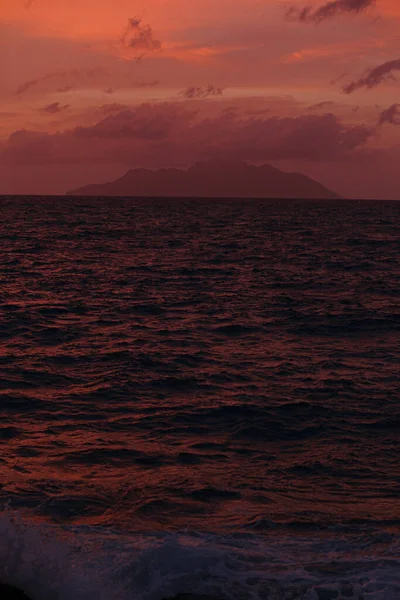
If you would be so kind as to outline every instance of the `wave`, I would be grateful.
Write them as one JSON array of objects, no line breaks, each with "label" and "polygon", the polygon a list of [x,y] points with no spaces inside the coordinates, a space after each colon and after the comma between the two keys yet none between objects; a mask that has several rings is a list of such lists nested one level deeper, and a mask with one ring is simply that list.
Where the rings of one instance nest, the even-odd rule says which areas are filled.
[{"label": "wave", "polygon": [[281,531],[266,536],[245,532],[224,536],[186,531],[179,533],[129,533],[83,525],[72,527],[27,523],[15,513],[7,511],[0,514],[0,583],[12,585],[22,590],[34,600],[160,600],[171,598],[178,600],[300,600],[394,600],[400,598],[400,545],[396,533],[360,526],[356,534],[344,534],[342,530],[297,536]]}]

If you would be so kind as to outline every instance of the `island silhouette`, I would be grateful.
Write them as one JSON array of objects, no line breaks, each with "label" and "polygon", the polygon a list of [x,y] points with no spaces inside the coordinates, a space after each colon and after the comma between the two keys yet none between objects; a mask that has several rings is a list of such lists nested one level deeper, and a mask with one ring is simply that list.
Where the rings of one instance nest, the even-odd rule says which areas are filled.
[{"label": "island silhouette", "polygon": [[87,185],[68,192],[67,195],[93,196],[156,197],[239,198],[274,198],[339,199],[339,195],[328,189],[320,183],[300,173],[282,171],[268,164],[259,167],[242,162],[220,160],[199,162],[185,170],[174,168],[163,168],[158,170],[142,169],[132,169],[118,179],[107,183]]}]

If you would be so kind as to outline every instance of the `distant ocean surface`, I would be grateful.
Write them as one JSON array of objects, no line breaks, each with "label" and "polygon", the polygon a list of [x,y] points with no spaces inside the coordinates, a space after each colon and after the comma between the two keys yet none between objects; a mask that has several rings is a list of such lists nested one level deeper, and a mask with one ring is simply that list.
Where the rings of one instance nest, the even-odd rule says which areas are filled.
[{"label": "distant ocean surface", "polygon": [[19,585],[35,600],[159,600],[183,594],[226,600],[400,600],[400,202],[154,199],[2,197],[0,201],[0,337],[0,582]]}]

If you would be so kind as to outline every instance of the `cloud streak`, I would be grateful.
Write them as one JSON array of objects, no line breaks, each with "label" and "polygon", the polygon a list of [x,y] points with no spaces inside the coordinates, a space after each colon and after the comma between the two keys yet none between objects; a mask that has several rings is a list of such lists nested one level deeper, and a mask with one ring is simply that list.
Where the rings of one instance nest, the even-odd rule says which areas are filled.
[{"label": "cloud streak", "polygon": [[400,125],[400,104],[396,103],[388,108],[381,112],[379,119],[379,124],[382,125],[386,123],[396,125]]},{"label": "cloud streak", "polygon": [[55,102],[45,106],[40,110],[43,112],[50,114],[55,114],[60,113],[68,109],[70,106],[69,104],[63,105],[60,104],[60,102]]},{"label": "cloud streak", "polygon": [[375,5],[376,0],[332,0],[317,8],[313,8],[310,6],[306,6],[302,8],[292,7],[289,8],[286,13],[286,18],[291,21],[297,21],[305,23],[320,23],[338,16],[342,14],[359,14],[365,11],[369,8]]},{"label": "cloud streak", "polygon": [[[48,74],[42,77],[36,78],[23,83],[17,88],[16,93],[18,96],[24,94],[44,84],[49,84],[50,88],[56,88],[60,91],[68,91],[77,86],[71,84],[72,81],[81,83],[93,82],[100,78],[109,75],[109,71],[102,67],[95,67],[97,68],[85,69],[72,69],[65,71],[60,71]],[[57,87],[64,82],[67,82],[61,87]]]},{"label": "cloud streak", "polygon": [[222,96],[224,91],[220,88],[213,85],[209,85],[205,87],[201,86],[196,86],[188,87],[179,94],[189,99],[202,99],[206,98],[210,96]]},{"label": "cloud streak", "polygon": [[342,89],[346,94],[350,94],[357,90],[363,88],[370,89],[377,86],[386,80],[390,79],[394,80],[393,71],[400,70],[400,59],[388,61],[368,71],[365,76],[344,86]]}]

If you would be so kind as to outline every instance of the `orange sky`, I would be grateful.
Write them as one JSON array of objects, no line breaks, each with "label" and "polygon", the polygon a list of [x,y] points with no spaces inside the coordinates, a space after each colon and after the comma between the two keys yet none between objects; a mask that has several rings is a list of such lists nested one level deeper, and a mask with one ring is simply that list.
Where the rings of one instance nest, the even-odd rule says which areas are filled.
[{"label": "orange sky", "polygon": [[[128,167],[140,166],[140,156],[146,156],[146,166],[181,165],[185,154],[196,159],[198,154],[184,149],[176,131],[188,138],[195,125],[199,136],[206,130],[206,119],[213,119],[214,128],[224,127],[224,110],[235,108],[237,117],[232,124],[232,141],[238,140],[250,150],[243,160],[255,160],[251,139],[242,141],[243,132],[252,132],[251,119],[261,119],[260,128],[268,136],[275,118],[280,124],[280,135],[287,135],[288,119],[292,128],[326,127],[329,121],[324,115],[330,113],[336,121],[325,134],[335,136],[331,144],[346,145],[346,153],[326,156],[325,166],[314,157],[282,151],[282,144],[277,138],[276,149],[265,148],[265,161],[284,161],[338,183],[341,193],[356,194],[346,173],[352,160],[359,170],[366,169],[365,193],[373,188],[379,196],[379,178],[385,178],[384,193],[396,197],[399,181],[388,182],[389,173],[379,171],[371,182],[371,161],[381,157],[383,166],[400,157],[400,129],[395,122],[377,126],[380,113],[400,100],[399,82],[390,77],[370,89],[362,87],[351,94],[342,93],[343,86],[362,77],[366,71],[386,62],[400,59],[400,4],[397,0],[380,0],[362,14],[341,14],[318,24],[287,21],[284,14],[290,6],[304,7],[312,2],[268,0],[153,0],[138,2],[123,0],[1,0],[0,13],[0,193],[62,193],[69,187],[122,173]],[[123,119],[136,119],[144,111],[134,112],[148,102],[157,112],[150,119],[166,119],[165,105],[179,107],[174,132],[163,130],[165,155],[155,148],[153,165],[151,147],[140,153],[141,143],[129,124],[130,135],[136,136],[132,147],[126,146],[127,157],[105,159],[107,148],[102,132],[102,154],[90,160],[90,147],[85,148],[88,156],[78,158],[71,142],[76,126],[94,126],[111,115],[117,124],[120,112],[129,110]],[[57,152],[37,153],[42,144],[57,144]],[[100,141],[90,134],[94,149],[98,149]],[[196,120],[181,116],[196,110]],[[201,159],[206,156],[208,147],[203,140]],[[375,129],[365,137],[360,127]],[[264,159],[261,145],[256,157],[259,162]],[[193,149],[199,147],[200,139],[192,138]],[[107,143],[115,144],[119,129]],[[355,135],[361,135],[362,142],[354,143]],[[319,7],[325,3],[317,0],[312,6]],[[220,92],[206,93],[207,86]],[[185,92],[189,88],[197,88],[197,92]],[[128,134],[124,129],[124,145]]]}]

